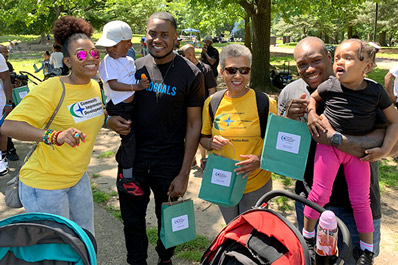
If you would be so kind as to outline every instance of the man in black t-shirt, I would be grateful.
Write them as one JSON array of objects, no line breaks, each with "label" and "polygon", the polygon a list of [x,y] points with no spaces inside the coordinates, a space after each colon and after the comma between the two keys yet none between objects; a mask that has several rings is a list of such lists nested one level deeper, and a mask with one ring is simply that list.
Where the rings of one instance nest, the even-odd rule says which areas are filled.
[{"label": "man in black t-shirt", "polygon": [[[283,89],[279,96],[278,103],[278,113],[292,119],[296,119],[305,122],[307,121],[306,108],[308,102],[306,98],[324,81],[331,75],[333,75],[331,55],[327,51],[323,41],[315,37],[307,37],[299,42],[295,48],[294,55],[296,61],[298,72],[301,78],[291,83]],[[359,237],[353,216],[352,210],[348,196],[348,190],[342,167],[341,167],[334,182],[332,194],[329,204],[326,207],[334,212],[346,224],[349,229],[354,247],[359,245]],[[376,130],[365,136],[360,136],[342,135],[341,139],[333,139],[335,146],[342,151],[358,157],[364,156],[364,150],[381,145],[383,141],[385,130]],[[327,134],[313,140],[311,144],[304,176],[304,180],[296,182],[295,192],[300,195],[307,197],[312,185],[314,156],[316,147],[316,141],[330,146],[335,132],[328,122],[326,118],[323,118],[324,126],[328,128]],[[379,254],[380,232],[380,220],[381,216],[380,193],[378,179],[378,167],[377,162],[370,163],[371,169],[371,182],[370,195],[373,218],[374,230],[373,238],[375,255]],[[302,230],[303,226],[303,212],[304,206],[300,203],[296,203],[296,212],[299,229]],[[356,264],[352,257],[344,264]],[[316,109],[321,114],[324,107],[320,106]],[[394,148],[392,153],[397,153],[397,148]]]},{"label": "man in black t-shirt", "polygon": [[187,44],[182,47],[180,51],[182,52],[181,56],[185,57],[200,69],[204,76],[204,81],[205,81],[204,85],[205,89],[205,98],[206,98],[210,95],[215,94],[216,90],[217,83],[211,68],[208,64],[205,64],[197,59],[195,55],[195,51],[194,47],[190,44]]},{"label": "man in black t-shirt", "polygon": [[[175,199],[184,195],[187,189],[189,175],[192,161],[198,147],[201,125],[201,110],[204,98],[203,75],[195,65],[172,52],[177,37],[176,22],[173,16],[166,12],[157,12],[148,18],[146,35],[148,49],[150,54],[136,61],[136,79],[139,80],[144,74],[150,81],[149,87],[145,90],[136,92],[134,101],[135,105],[132,124],[136,138],[136,157],[134,165],[134,176],[144,190],[144,194],[140,196],[134,196],[119,191],[120,207],[124,225],[124,229],[127,251],[127,263],[132,264],[146,264],[148,242],[145,217],[151,191],[154,193],[155,203],[155,210],[158,221],[158,231],[160,231],[161,213],[161,204],[168,201],[168,197]],[[107,124],[120,134],[126,134],[130,129],[131,122],[119,117],[110,117]],[[159,238],[156,248],[159,258],[158,264],[171,264],[171,258],[174,253],[174,248],[166,249]]]},{"label": "man in black t-shirt", "polygon": [[212,46],[213,42],[212,38],[210,36],[206,36],[203,41],[204,42],[201,55],[200,61],[201,61],[207,64],[212,68],[214,76],[217,78],[218,74],[218,70],[217,69],[219,62],[219,53],[217,49]]}]

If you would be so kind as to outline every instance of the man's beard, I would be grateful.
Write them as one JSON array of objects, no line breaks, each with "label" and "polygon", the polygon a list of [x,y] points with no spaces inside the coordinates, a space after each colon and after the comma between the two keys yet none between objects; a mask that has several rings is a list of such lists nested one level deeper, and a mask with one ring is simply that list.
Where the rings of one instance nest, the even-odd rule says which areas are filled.
[{"label": "man's beard", "polygon": [[172,49],[166,54],[162,56],[155,56],[150,50],[149,48],[148,50],[149,52],[154,59],[162,59],[170,55],[173,51],[173,49]]}]

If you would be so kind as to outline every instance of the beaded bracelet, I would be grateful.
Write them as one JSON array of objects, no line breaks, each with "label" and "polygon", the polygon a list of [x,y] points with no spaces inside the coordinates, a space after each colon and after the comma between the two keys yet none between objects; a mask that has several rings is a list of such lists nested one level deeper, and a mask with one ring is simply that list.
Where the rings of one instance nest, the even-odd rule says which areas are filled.
[{"label": "beaded bracelet", "polygon": [[55,132],[54,130],[50,129],[46,129],[44,133],[43,140],[44,143],[48,145],[53,145],[52,140],[53,135]]}]

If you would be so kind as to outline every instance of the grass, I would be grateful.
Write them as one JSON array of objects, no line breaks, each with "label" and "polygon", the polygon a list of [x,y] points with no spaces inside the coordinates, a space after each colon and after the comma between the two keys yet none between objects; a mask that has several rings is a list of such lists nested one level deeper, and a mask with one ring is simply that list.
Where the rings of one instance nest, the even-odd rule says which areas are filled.
[{"label": "grass", "polygon": [[398,188],[398,173],[397,166],[395,161],[389,163],[389,159],[383,159],[379,161],[379,182],[380,188],[383,192],[385,189],[385,187],[391,187]]},{"label": "grass", "polygon": [[101,159],[104,158],[109,158],[113,156],[114,156],[115,152],[113,151],[106,151],[102,153],[97,157]]},{"label": "grass", "polygon": [[[202,256],[205,251],[209,246],[211,242],[205,237],[197,234],[197,238],[191,241],[182,244],[177,246],[175,250],[175,256],[181,259],[199,262]],[[153,245],[156,245],[156,243],[158,239],[158,232],[157,228],[148,228],[147,230],[147,234],[149,242]]]},{"label": "grass", "polygon": [[379,68],[375,68],[372,72],[367,75],[368,78],[372,79],[381,84],[384,86],[384,78],[388,71],[389,70]]}]

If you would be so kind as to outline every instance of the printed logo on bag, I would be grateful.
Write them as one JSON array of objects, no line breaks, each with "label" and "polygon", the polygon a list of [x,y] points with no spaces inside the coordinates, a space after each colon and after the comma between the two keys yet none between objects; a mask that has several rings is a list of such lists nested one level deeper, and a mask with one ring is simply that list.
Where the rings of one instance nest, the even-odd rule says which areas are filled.
[{"label": "printed logo on bag", "polygon": [[232,173],[228,171],[221,170],[214,168],[212,173],[211,182],[211,183],[227,187],[229,187],[231,183],[231,179]]},{"label": "printed logo on bag", "polygon": [[72,104],[68,106],[69,111],[74,119],[76,123],[82,122],[101,115],[103,114],[103,108],[102,103],[99,97],[95,97],[87,100],[75,103]]},{"label": "printed logo on bag", "polygon": [[284,132],[279,132],[278,134],[278,138],[276,144],[276,149],[292,153],[298,154],[299,150],[301,137],[300,135],[296,135]]},{"label": "printed logo on bag", "polygon": [[176,217],[171,219],[172,227],[172,231],[175,232],[185,229],[189,228],[188,215],[181,215],[183,216]]}]

